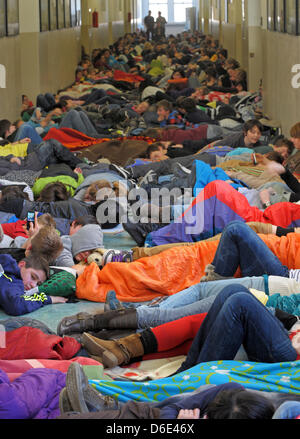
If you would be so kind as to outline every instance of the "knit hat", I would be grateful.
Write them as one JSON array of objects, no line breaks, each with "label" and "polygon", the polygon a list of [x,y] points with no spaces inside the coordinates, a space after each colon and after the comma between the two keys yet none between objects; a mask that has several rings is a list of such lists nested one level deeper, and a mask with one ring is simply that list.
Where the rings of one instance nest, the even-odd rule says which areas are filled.
[{"label": "knit hat", "polygon": [[268,280],[269,294],[270,296],[277,293],[281,295],[282,296],[289,296],[292,294],[299,294],[300,292],[300,282],[298,282],[294,279],[276,276],[269,276]]},{"label": "knit hat", "polygon": [[96,224],[89,224],[84,226],[77,232],[71,236],[73,257],[82,252],[93,250],[97,248],[103,248],[103,234],[102,230],[100,226]]}]

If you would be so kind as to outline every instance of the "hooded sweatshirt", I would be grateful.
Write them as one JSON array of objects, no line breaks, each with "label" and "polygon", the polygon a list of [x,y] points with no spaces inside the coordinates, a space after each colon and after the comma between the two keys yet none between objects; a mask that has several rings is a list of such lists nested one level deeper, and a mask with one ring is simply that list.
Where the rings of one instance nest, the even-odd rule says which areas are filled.
[{"label": "hooded sweatshirt", "polygon": [[51,298],[43,293],[40,293],[32,295],[28,295],[24,290],[24,286],[20,271],[16,261],[9,255],[0,255],[0,263],[2,266],[4,272],[0,279],[0,305],[6,314],[15,316],[22,315],[32,312],[44,306],[52,303]]},{"label": "hooded sweatshirt", "polygon": [[99,248],[104,248],[103,243],[103,232],[100,225],[94,224],[89,224],[84,226],[77,232],[73,235],[62,236],[62,240],[64,249],[60,255],[55,262],[55,266],[67,267],[71,267],[75,264],[74,257],[78,254],[82,252],[93,250]]}]

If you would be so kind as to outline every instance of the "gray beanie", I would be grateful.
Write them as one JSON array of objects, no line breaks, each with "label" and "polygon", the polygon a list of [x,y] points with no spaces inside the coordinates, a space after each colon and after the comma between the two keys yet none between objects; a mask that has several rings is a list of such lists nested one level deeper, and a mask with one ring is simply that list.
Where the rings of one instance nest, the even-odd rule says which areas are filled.
[{"label": "gray beanie", "polygon": [[104,248],[103,243],[103,234],[102,230],[100,226],[96,224],[89,224],[84,226],[77,232],[71,236],[72,246],[72,251],[73,257],[82,252],[93,250],[99,248]]}]

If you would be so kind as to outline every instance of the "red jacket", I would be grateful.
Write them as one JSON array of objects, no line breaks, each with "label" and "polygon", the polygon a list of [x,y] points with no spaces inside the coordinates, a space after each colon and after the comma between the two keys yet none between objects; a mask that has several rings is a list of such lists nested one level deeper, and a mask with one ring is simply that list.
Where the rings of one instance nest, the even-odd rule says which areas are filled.
[{"label": "red jacket", "polygon": [[2,224],[3,233],[9,236],[14,239],[18,236],[22,236],[28,239],[28,235],[26,231],[23,226],[26,226],[26,221],[20,220],[19,221],[12,223],[8,223]]}]

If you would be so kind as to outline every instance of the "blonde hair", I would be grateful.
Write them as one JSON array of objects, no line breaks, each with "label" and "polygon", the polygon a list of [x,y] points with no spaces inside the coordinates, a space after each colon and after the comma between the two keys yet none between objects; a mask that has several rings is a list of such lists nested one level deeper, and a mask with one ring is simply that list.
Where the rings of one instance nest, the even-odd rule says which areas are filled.
[{"label": "blonde hair", "polygon": [[300,122],[299,122],[293,126],[290,131],[290,134],[292,138],[300,138]]},{"label": "blonde hair", "polygon": [[97,197],[96,196],[98,192],[102,189],[106,188],[111,189],[114,193],[116,197],[126,196],[127,194],[127,190],[119,181],[115,181],[111,183],[109,181],[105,180],[99,180],[91,184],[87,190],[89,197],[92,201],[97,201]]},{"label": "blonde hair", "polygon": [[56,228],[56,223],[54,219],[51,215],[47,213],[48,214],[44,214],[38,217],[37,221],[40,226],[46,226]]},{"label": "blonde hair", "polygon": [[57,230],[53,227],[46,226],[39,230],[39,231],[31,240],[31,253],[37,255],[37,254],[44,258],[49,262],[54,262],[63,250],[63,245],[60,237]]}]

